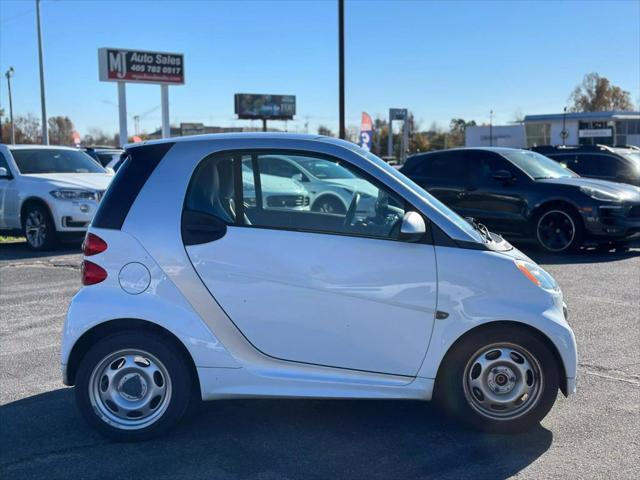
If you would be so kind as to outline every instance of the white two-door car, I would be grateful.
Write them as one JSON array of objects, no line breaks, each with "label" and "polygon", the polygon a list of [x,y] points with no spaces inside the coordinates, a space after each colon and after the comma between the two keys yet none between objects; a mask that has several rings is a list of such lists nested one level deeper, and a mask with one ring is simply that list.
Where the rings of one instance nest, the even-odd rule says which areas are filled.
[{"label": "white two-door car", "polygon": [[59,146],[25,145],[8,145],[0,144],[0,234],[17,235],[25,235],[29,247],[36,250],[46,250],[52,248],[61,237],[70,236],[82,237],[97,209],[99,202],[114,175],[104,169],[97,161],[78,149]]},{"label": "white two-door car", "polygon": [[[482,431],[518,432],[537,424],[550,410],[560,389],[566,396],[575,391],[577,362],[576,345],[560,289],[549,274],[501,238],[467,222],[380,159],[350,143],[321,136],[278,134],[232,134],[186,137],[133,145],[105,196],[84,240],[83,287],[71,301],[64,329],[61,356],[64,383],[75,386],[76,399],[83,416],[103,434],[122,441],[150,438],[175,425],[197,401],[237,397],[290,397],[436,400],[450,413]],[[315,158],[333,162],[368,184],[365,195],[355,190],[347,210],[342,213],[280,208],[272,210],[263,204],[261,159],[272,155]],[[250,167],[254,178],[247,201],[242,166]],[[376,190],[375,202],[360,202]]]}]

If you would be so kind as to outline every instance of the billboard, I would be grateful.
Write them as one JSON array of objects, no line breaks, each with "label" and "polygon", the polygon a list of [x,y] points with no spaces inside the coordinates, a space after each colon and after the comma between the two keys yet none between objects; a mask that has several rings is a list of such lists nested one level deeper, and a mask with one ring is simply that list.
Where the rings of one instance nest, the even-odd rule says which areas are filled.
[{"label": "billboard", "polygon": [[108,48],[100,48],[98,52],[99,62],[99,81],[128,82],[176,85],[184,84],[184,54]]},{"label": "billboard", "polygon": [[260,119],[291,120],[296,113],[296,104],[294,95],[249,94],[248,94],[235,94],[235,114],[241,119]]}]

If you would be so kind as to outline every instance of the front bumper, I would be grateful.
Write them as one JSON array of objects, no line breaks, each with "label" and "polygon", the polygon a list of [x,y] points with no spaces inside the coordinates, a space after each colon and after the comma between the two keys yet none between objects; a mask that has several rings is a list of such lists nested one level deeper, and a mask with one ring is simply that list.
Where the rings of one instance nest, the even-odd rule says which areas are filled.
[{"label": "front bumper", "polygon": [[98,207],[98,202],[87,200],[60,200],[52,202],[50,205],[57,232],[85,232],[93,218]]},{"label": "front bumper", "polygon": [[640,239],[640,203],[625,203],[616,205],[600,205],[582,208],[581,212],[584,222],[588,239],[610,241],[629,241]]}]

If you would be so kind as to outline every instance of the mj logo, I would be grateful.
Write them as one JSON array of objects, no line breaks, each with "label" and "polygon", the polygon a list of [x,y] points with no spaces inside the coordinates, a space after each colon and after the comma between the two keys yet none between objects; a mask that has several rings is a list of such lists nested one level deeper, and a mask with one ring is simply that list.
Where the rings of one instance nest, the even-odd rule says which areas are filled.
[{"label": "mj logo", "polygon": [[108,73],[115,72],[117,78],[123,78],[127,75],[126,60],[126,52],[122,51],[108,51]]}]

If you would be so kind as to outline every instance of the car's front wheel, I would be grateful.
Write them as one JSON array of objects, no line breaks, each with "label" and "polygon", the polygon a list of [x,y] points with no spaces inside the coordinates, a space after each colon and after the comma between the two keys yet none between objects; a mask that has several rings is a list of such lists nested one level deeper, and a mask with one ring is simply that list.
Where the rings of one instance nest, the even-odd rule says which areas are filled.
[{"label": "car's front wheel", "polygon": [[575,251],[582,245],[584,238],[584,227],[581,219],[577,213],[565,208],[551,208],[538,215],[535,222],[535,231],[538,244],[547,251],[553,253],[561,253],[569,251]]},{"label": "car's front wheel", "polygon": [[538,424],[547,414],[555,401],[559,385],[559,371],[553,354],[539,336],[525,329],[511,326],[498,326],[480,330],[464,338],[447,354],[438,376],[435,393],[437,401],[451,414],[474,428],[484,431],[498,433],[512,433],[524,431]]},{"label": "car's front wheel", "polygon": [[88,423],[109,438],[120,441],[130,441],[145,440],[156,436],[175,426],[184,415],[194,395],[194,380],[185,358],[171,343],[161,336],[148,332],[132,332],[119,333],[101,340],[90,349],[80,363],[76,378],[75,394],[78,407]]},{"label": "car's front wheel", "polygon": [[29,247],[34,250],[43,251],[51,249],[56,245],[56,230],[51,215],[46,207],[39,204],[34,203],[27,206],[24,212],[23,221],[23,232]]}]

